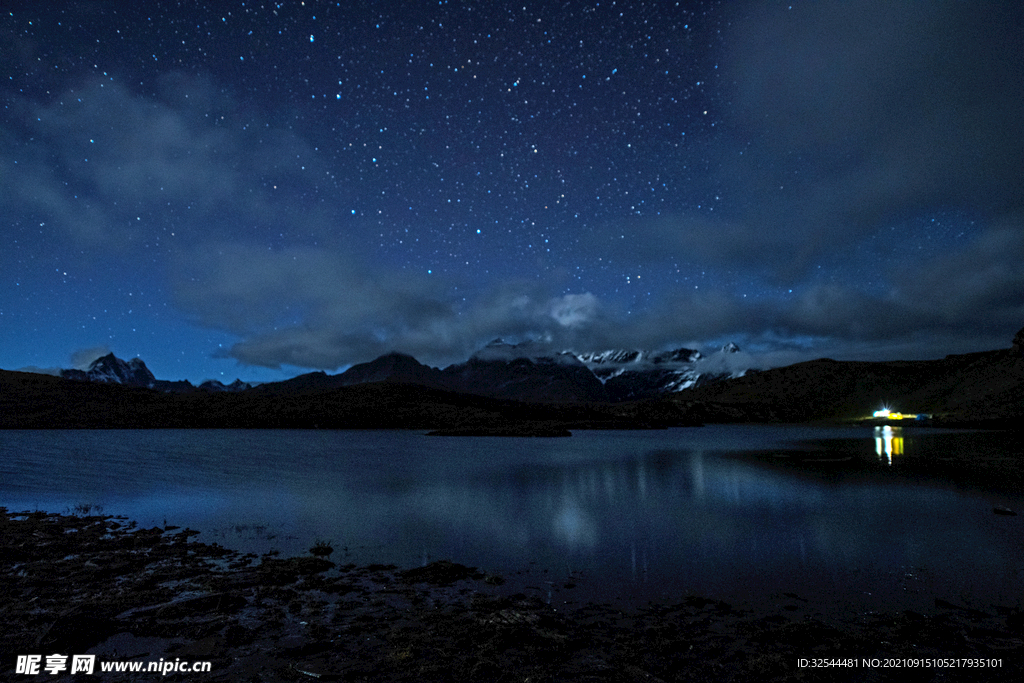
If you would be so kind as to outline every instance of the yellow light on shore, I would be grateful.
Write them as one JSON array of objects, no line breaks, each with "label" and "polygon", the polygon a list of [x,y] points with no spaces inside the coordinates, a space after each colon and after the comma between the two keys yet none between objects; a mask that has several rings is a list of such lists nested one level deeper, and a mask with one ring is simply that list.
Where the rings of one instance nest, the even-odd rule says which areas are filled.
[{"label": "yellow light on shore", "polygon": [[905,414],[900,412],[895,412],[886,407],[879,410],[874,411],[873,416],[875,418],[892,420],[917,419],[918,415],[909,413]]}]

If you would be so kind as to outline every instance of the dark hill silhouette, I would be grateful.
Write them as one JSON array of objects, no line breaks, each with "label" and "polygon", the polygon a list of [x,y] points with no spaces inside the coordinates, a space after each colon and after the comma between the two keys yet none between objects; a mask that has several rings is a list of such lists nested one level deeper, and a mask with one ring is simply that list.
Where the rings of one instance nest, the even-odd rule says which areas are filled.
[{"label": "dark hill silhouette", "polygon": [[420,385],[437,388],[444,388],[445,384],[440,370],[422,364],[410,355],[392,352],[370,362],[354,365],[339,376],[345,385],[350,385],[373,382],[388,381]]},{"label": "dark hill silhouette", "polygon": [[645,428],[695,424],[683,408],[664,403],[604,404],[535,404],[476,396],[387,381],[336,388],[299,387],[271,390],[262,387],[236,392],[163,393],[155,390],[110,383],[76,381],[52,376],[0,370],[0,428],[268,428],[387,429],[460,430],[464,433],[538,434],[567,429]]},{"label": "dark hill silhouette", "polygon": [[1013,349],[951,356],[939,360],[883,362],[840,362],[824,359],[764,371],[682,392],[676,400],[694,402],[717,406],[720,412],[706,418],[727,421],[802,421],[828,419],[851,419],[868,416],[884,405],[905,413],[932,413],[939,423],[1007,424],[1024,415],[1024,357]]},{"label": "dark hill silhouette", "polygon": [[609,398],[602,384],[586,366],[525,358],[516,358],[508,361],[471,358],[467,362],[451,366],[440,372],[445,385],[461,392],[533,402],[604,402]]},{"label": "dark hill silhouette", "polygon": [[936,424],[1018,426],[1024,416],[1024,329],[1013,339],[1012,349],[950,356],[932,361],[848,362],[821,359],[724,380],[658,398],[618,403],[608,402],[600,381],[581,364],[536,361],[528,358],[499,361],[476,359],[442,371],[422,365],[410,356],[392,353],[333,377],[321,372],[241,390],[168,392],[155,389],[107,381],[86,381],[36,374],[0,370],[0,428],[223,428],[402,428],[446,430],[450,433],[555,433],[567,428],[645,428],[713,422],[842,420],[866,417],[883,405],[905,413],[930,413]]}]

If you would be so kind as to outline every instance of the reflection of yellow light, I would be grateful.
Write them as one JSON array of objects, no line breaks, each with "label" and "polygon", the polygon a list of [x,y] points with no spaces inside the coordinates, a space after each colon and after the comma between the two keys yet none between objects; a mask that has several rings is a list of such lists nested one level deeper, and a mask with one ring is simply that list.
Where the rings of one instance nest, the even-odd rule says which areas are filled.
[{"label": "reflection of yellow light", "polygon": [[902,455],[904,450],[904,442],[902,434],[902,428],[896,427],[885,426],[883,427],[875,427],[874,433],[876,452],[879,459],[886,458],[887,464],[891,465],[893,456],[896,455]]}]

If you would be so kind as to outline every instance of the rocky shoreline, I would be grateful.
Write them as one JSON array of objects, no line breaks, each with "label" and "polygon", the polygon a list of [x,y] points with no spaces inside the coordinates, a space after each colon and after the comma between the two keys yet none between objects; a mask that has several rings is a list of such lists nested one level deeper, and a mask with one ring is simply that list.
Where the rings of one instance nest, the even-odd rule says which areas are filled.
[{"label": "rocky shoreline", "polygon": [[[100,673],[101,661],[209,661],[209,673],[170,673],[161,679],[206,681],[544,681],[1019,680],[1024,671],[1024,615],[1017,609],[971,610],[937,598],[933,613],[862,614],[851,620],[827,622],[794,597],[776,610],[757,610],[692,596],[679,602],[632,609],[603,604],[553,606],[538,598],[503,590],[501,578],[444,560],[409,570],[380,565],[335,565],[326,546],[305,557],[249,556],[189,539],[197,532],[173,527],[141,529],[122,517],[0,511],[0,651],[5,652],[0,679],[30,681],[36,676],[15,674],[17,655],[96,654],[95,676],[37,674],[47,680],[129,681],[160,674]],[[883,664],[928,659],[998,662],[998,667],[947,668],[934,666],[884,669]],[[846,666],[815,667],[811,664],[842,663]]]}]

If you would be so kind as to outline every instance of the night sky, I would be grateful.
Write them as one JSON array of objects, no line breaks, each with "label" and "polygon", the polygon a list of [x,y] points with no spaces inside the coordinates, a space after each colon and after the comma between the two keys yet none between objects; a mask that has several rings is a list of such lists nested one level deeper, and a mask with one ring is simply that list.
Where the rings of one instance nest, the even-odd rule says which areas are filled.
[{"label": "night sky", "polygon": [[274,380],[317,368],[333,372],[396,349],[440,367],[463,359],[493,338],[542,341],[557,349],[712,347],[733,340],[765,367],[825,356],[840,359],[926,358],[1007,347],[1024,316],[1024,3],[1012,2],[515,2],[14,2],[0,1],[0,368],[74,367],[111,350],[124,359],[140,356],[160,379]]}]

